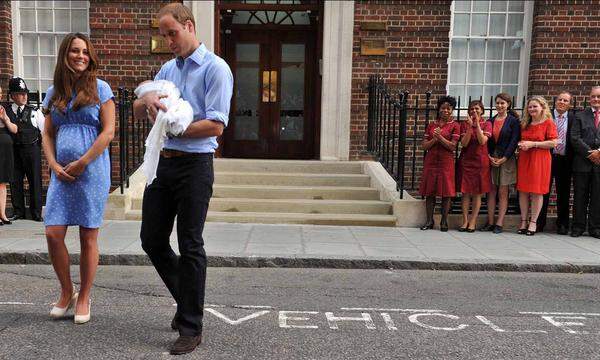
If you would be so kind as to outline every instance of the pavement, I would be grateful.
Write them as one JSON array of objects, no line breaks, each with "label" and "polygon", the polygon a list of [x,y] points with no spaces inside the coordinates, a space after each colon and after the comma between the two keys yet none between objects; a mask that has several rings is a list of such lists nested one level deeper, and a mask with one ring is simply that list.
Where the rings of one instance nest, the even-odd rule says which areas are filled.
[{"label": "pavement", "polygon": [[[443,233],[438,230],[423,231],[413,228],[340,226],[249,224],[208,222],[204,231],[205,247],[211,267],[279,267],[302,268],[475,270],[494,271],[519,271],[589,273],[600,273],[600,240],[587,236],[576,238],[548,233],[540,233],[530,238],[510,230],[498,235],[487,232],[461,233],[455,230]],[[0,264],[49,264],[43,224],[25,219],[0,227]],[[99,236],[100,265],[151,265],[139,241],[140,221],[105,221]],[[71,255],[73,264],[77,264],[79,259],[78,229],[72,227],[67,234],[66,243]],[[171,238],[172,247],[177,251],[177,238],[174,232]]]}]

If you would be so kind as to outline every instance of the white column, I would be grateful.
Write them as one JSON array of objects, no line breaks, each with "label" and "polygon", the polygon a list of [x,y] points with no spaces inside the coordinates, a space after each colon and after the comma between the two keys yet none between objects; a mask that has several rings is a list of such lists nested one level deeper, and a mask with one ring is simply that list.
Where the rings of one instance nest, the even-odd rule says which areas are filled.
[{"label": "white column", "polygon": [[326,1],[324,5],[323,28],[322,95],[320,160],[349,160],[350,133],[351,92],[354,13],[354,1]]},{"label": "white column", "polygon": [[184,4],[191,9],[195,19],[196,27],[196,33],[197,37],[210,51],[214,51],[215,20],[215,2],[212,0],[204,0],[202,1],[184,1]]}]

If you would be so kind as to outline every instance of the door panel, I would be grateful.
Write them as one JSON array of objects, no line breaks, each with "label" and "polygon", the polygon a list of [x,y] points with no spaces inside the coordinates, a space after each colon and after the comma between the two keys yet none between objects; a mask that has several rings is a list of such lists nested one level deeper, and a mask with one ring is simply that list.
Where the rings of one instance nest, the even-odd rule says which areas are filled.
[{"label": "door panel", "polygon": [[256,31],[234,31],[228,36],[226,58],[234,73],[235,93],[228,127],[225,132],[224,153],[227,157],[305,159],[314,157],[314,128],[313,103],[310,94],[314,82],[313,77],[318,76],[314,71],[315,65],[314,46],[307,31],[264,32]]}]

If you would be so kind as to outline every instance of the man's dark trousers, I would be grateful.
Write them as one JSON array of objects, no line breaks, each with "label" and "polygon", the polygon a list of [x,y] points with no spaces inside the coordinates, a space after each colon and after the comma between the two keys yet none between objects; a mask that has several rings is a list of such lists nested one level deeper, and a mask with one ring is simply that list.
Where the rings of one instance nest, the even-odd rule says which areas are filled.
[{"label": "man's dark trousers", "polygon": [[[157,177],[151,185],[146,187],[143,199],[141,237],[143,247],[177,304],[178,324],[180,336],[199,336],[202,332],[202,326],[207,262],[202,234],[210,199],[212,194],[213,177],[213,154],[193,154],[178,157],[168,158],[161,157],[157,171]],[[177,216],[177,234],[180,257],[176,255],[169,244],[169,240],[173,227],[175,216]]]},{"label": "man's dark trousers", "polygon": [[574,172],[574,198],[573,221],[572,227],[574,231],[578,231],[585,232],[587,223],[590,234],[600,234],[600,172]]},{"label": "man's dark trousers", "polygon": [[14,145],[14,165],[15,163],[14,179],[11,183],[11,196],[13,208],[13,214],[25,218],[26,216],[24,196],[24,176],[26,176],[29,186],[29,207],[32,218],[37,220],[41,219],[42,209],[42,191],[41,168],[41,148],[38,140],[35,144],[18,144]]},{"label": "man's dark trousers", "polygon": [[[550,191],[552,188],[552,184],[554,181],[556,185],[557,205],[557,218],[556,222],[557,228],[564,227],[569,229],[570,197],[572,178],[572,157],[555,154],[552,157],[552,165],[550,187]],[[538,229],[544,229],[546,222],[548,203],[549,205],[550,192],[544,196],[543,205],[537,223]]]}]

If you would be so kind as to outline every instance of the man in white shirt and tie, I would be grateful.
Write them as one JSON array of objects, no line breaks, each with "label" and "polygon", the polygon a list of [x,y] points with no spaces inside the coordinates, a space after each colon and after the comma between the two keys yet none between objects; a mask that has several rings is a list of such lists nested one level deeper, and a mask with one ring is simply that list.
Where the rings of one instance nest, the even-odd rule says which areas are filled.
[{"label": "man in white shirt and tie", "polygon": [[[570,206],[570,192],[572,180],[572,168],[573,152],[570,140],[571,125],[574,119],[574,115],[571,110],[572,94],[567,91],[561,91],[558,95],[555,101],[555,108],[553,112],[553,119],[556,125],[558,134],[558,145],[552,151],[552,169],[551,174],[550,191],[554,182],[556,193],[556,209],[557,213],[556,226],[556,230],[558,234],[564,235],[568,234],[569,228]],[[547,210],[551,191],[545,195],[542,209],[537,221],[538,223],[538,232],[543,231],[546,222]]]},{"label": "man in white shirt and tie", "polygon": [[26,218],[24,195],[24,177],[26,177],[29,185],[29,205],[32,221],[42,221],[42,191],[41,168],[41,132],[43,131],[44,117],[40,110],[27,104],[29,91],[25,82],[22,78],[16,77],[9,80],[9,92],[12,103],[6,107],[6,112],[12,123],[17,125],[18,131],[13,135],[14,153],[14,180],[11,184],[11,197],[13,208],[13,220]]}]

